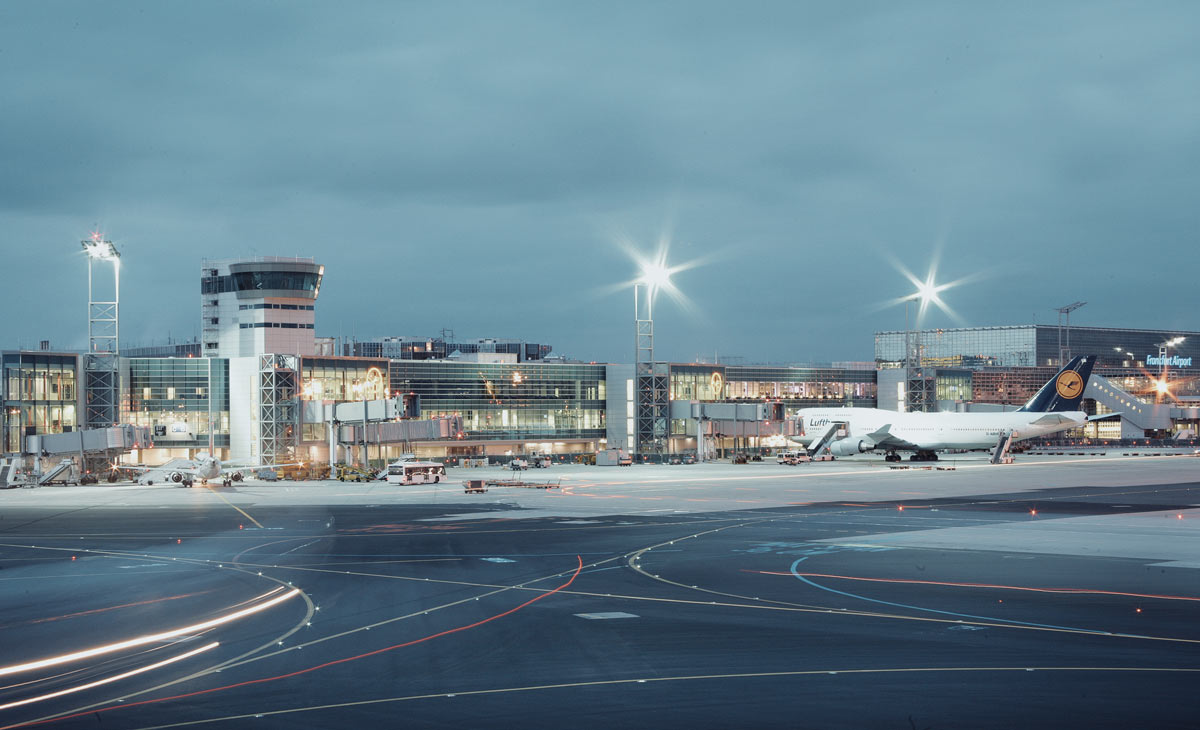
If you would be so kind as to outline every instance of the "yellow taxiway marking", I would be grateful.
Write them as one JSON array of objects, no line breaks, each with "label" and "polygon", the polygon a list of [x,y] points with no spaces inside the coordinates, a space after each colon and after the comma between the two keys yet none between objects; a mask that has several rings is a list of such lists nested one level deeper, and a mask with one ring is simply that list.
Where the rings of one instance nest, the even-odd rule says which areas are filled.
[{"label": "yellow taxiway marking", "polygon": [[236,506],[221,494],[210,487],[206,486],[209,491],[217,496],[229,506],[237,511],[257,527],[263,529],[263,525],[256,520],[241,508]]}]

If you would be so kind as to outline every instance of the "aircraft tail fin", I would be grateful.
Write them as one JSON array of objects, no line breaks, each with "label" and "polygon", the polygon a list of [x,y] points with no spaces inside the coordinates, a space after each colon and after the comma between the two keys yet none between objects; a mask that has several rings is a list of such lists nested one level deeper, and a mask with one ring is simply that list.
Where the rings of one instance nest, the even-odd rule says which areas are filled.
[{"label": "aircraft tail fin", "polygon": [[1094,356],[1076,356],[1048,382],[1023,406],[1018,410],[1028,412],[1048,412],[1081,411],[1083,398],[1094,364]]}]

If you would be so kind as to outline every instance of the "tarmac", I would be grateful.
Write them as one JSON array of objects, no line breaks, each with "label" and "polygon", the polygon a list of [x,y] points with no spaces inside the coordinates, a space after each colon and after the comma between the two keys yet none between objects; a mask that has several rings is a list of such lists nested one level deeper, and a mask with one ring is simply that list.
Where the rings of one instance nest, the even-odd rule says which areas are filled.
[{"label": "tarmac", "polygon": [[[786,467],[772,463],[613,467],[554,466],[547,470],[453,469],[440,485],[321,482],[241,482],[230,488],[116,485],[0,491],[0,729],[44,722],[49,727],[563,727],[997,728],[1026,727],[1196,727],[1190,699],[1200,685],[1200,461],[1192,456],[1023,456],[1013,465],[991,465],[971,455],[896,470],[876,457]],[[466,478],[551,483],[550,489],[493,486],[485,494],[464,494],[460,481]]]}]

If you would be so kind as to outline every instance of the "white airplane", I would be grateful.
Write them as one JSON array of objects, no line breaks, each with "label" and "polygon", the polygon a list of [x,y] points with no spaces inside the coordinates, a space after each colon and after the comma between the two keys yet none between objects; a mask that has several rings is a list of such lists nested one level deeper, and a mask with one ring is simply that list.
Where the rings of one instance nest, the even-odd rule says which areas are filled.
[{"label": "white airplane", "polygon": [[912,451],[911,461],[937,461],[936,451],[950,449],[973,450],[994,449],[1004,435],[1011,435],[1013,442],[1075,428],[1097,418],[1111,418],[1115,413],[1091,418],[1082,410],[1081,401],[1094,364],[1093,356],[1081,356],[1073,359],[1036,393],[1026,404],[1016,411],[989,413],[906,413],[870,408],[804,408],[797,413],[799,435],[791,440],[821,449],[826,445],[835,457],[881,450],[886,452],[887,462],[901,461],[898,451]]},{"label": "white airplane", "polygon": [[245,472],[297,465],[302,463],[254,465],[238,464],[224,464],[210,453],[200,453],[193,459],[173,459],[162,465],[154,467],[115,465],[115,468],[144,472],[137,479],[137,483],[152,485],[156,479],[178,483],[189,486],[197,479],[204,485],[210,480],[220,479],[225,487],[231,486],[233,481],[242,481]]}]

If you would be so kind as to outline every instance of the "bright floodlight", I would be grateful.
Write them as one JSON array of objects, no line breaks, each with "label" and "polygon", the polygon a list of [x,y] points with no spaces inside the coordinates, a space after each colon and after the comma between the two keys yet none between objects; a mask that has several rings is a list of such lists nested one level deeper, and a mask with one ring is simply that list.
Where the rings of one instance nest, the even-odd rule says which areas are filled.
[{"label": "bright floodlight", "polygon": [[82,247],[89,257],[99,260],[108,261],[119,261],[120,255],[113,244],[109,241],[101,239],[97,233],[90,238],[82,241]]},{"label": "bright floodlight", "polygon": [[643,263],[640,282],[646,284],[655,289],[662,288],[666,288],[670,286],[670,279],[672,271],[661,261],[648,261]]},{"label": "bright floodlight", "polygon": [[1167,381],[1164,379],[1155,381],[1155,387],[1156,391],[1160,394],[1167,394],[1169,390]]}]

